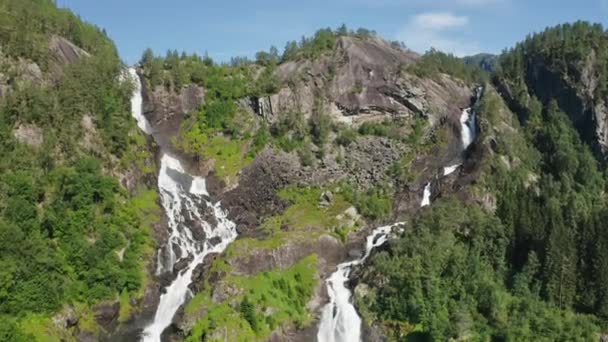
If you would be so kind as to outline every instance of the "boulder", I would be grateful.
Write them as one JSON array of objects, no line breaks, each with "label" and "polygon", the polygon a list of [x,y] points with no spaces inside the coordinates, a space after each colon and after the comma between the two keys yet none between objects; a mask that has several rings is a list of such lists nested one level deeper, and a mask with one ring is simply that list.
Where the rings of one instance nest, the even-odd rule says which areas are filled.
[{"label": "boulder", "polygon": [[42,129],[37,126],[33,124],[21,124],[13,131],[13,135],[16,140],[23,144],[29,145],[34,147],[38,147],[42,145],[43,141],[43,133]]},{"label": "boulder", "polygon": [[49,42],[49,49],[51,53],[51,61],[50,66],[51,78],[56,81],[60,79],[66,66],[76,62],[82,58],[91,56],[90,54],[65,38],[53,34]]},{"label": "boulder", "polygon": [[331,191],[324,191],[321,195],[320,197],[319,206],[323,208],[328,207],[332,204],[333,200],[333,195]]}]

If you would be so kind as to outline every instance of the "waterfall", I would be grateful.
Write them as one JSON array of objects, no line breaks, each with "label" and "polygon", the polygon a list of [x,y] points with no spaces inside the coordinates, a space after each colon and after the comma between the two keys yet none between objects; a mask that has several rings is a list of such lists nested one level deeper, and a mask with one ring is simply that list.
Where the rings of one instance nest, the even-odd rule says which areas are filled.
[{"label": "waterfall", "polygon": [[135,68],[129,68],[128,72],[131,78],[135,83],[135,88],[134,88],[131,100],[131,112],[136,121],[138,126],[143,132],[147,134],[151,134],[151,128],[147,120],[143,114],[143,107],[142,86],[141,82]]},{"label": "waterfall", "polygon": [[451,174],[457,170],[461,165],[462,164],[457,164],[453,165],[445,167],[444,168],[443,176],[447,176]]},{"label": "waterfall", "polygon": [[[475,139],[477,135],[476,118],[476,113],[474,109],[470,107],[463,110],[460,118],[461,128],[461,134],[462,138],[463,150],[467,149]],[[475,89],[475,104],[476,106],[479,102],[483,93],[483,88],[484,87],[480,86]]]},{"label": "waterfall", "polygon": [[[219,203],[213,204],[206,200],[207,194],[203,178],[190,177],[184,171],[178,160],[165,153],[161,160],[161,168],[158,182],[161,195],[161,202],[169,219],[170,236],[165,247],[167,258],[165,265],[166,270],[171,271],[176,262],[188,258],[192,258],[186,268],[179,273],[176,278],[161,297],[153,323],[144,330],[144,341],[160,341],[160,337],[165,328],[170,325],[175,314],[179,308],[191,294],[188,286],[192,281],[191,277],[194,270],[204,259],[209,253],[221,253],[237,236],[235,224],[228,220]],[[204,233],[204,239],[198,242],[194,237],[190,222],[199,222]],[[203,212],[204,207],[210,207],[218,224],[214,227],[204,221]],[[190,180],[190,186],[184,186],[183,180]]]},{"label": "waterfall", "polygon": [[380,246],[386,242],[393,227],[404,224],[402,223],[395,223],[397,224],[377,228],[366,238],[366,247],[364,255],[359,259],[337,265],[337,270],[326,281],[327,289],[330,302],[323,307],[321,319],[317,336],[318,342],[356,342],[361,341],[361,319],[351,301],[351,291],[346,287],[345,283],[349,280],[349,276],[353,267],[362,264],[374,248]]},{"label": "waterfall", "polygon": [[461,128],[461,132],[463,148],[465,151],[469,147],[474,140],[476,135],[476,125],[475,120],[476,122],[475,112],[470,108],[465,108],[462,113],[460,118]]},{"label": "waterfall", "polygon": [[[189,287],[194,269],[201,264],[206,256],[212,253],[221,253],[237,236],[236,227],[234,223],[227,219],[227,214],[221,207],[220,203],[211,203],[206,187],[205,179],[189,175],[184,169],[179,160],[163,152],[158,180],[161,203],[167,215],[170,234],[167,243],[158,251],[158,272],[162,273],[173,270],[176,263],[183,260],[187,260],[187,264],[179,273],[174,281],[167,287],[162,295],[152,323],[143,330],[143,341],[150,342],[159,342],[163,331],[170,325],[175,314],[178,310],[192,294]],[[149,134],[151,130],[149,124],[142,113],[141,86],[138,75],[134,69],[129,69],[130,73],[136,81],[137,86],[132,99],[132,114],[141,129]],[[212,215],[217,223],[214,227],[204,220],[204,213]]]},{"label": "waterfall", "polygon": [[426,184],[426,185],[423,192],[423,198],[421,202],[421,207],[429,206],[431,203],[430,199],[431,195],[431,182],[430,182]]}]

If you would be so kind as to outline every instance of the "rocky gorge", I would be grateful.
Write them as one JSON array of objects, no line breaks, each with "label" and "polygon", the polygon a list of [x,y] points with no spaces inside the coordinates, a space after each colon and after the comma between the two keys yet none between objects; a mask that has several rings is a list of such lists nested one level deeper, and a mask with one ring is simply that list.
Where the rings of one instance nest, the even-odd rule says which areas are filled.
[{"label": "rocky gorge", "polygon": [[608,38],[602,27],[582,22],[557,26],[530,37],[499,56],[483,55],[462,59],[432,49],[423,56],[367,30],[322,29],[298,43],[290,42],[281,56],[276,51],[258,53],[255,61],[234,59],[229,64],[172,50],[160,57],[148,49],[132,69],[124,64],[106,33],[50,3],[28,5],[12,0],[0,9],[12,14],[3,21],[22,28],[34,16],[41,24],[17,34],[0,23],[0,278],[0,339],[11,341],[296,341],[513,340],[598,339],[605,331],[606,304],[604,247],[608,238],[602,227],[606,213],[605,179],[607,70]]}]

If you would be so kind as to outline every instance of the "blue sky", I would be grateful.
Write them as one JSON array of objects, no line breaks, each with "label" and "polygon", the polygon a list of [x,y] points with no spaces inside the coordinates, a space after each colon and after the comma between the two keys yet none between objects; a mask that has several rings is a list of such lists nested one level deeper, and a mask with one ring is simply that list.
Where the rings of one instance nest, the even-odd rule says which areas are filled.
[{"label": "blue sky", "polygon": [[136,62],[145,48],[150,47],[156,52],[164,54],[169,48],[202,54],[206,51],[216,60],[224,61],[233,56],[253,56],[255,52],[276,45],[281,52],[287,40],[297,40],[303,35],[311,35],[316,29],[327,26],[334,28],[345,22],[349,28],[364,27],[375,30],[386,39],[403,41],[411,49],[422,52],[432,46],[459,55],[487,52],[497,53],[525,37],[528,33],[541,30],[547,26],[580,19],[608,24],[608,0],[305,0],[172,0],[56,0],[60,6],[70,8],[86,20],[103,27],[116,42],[123,58],[128,63]]}]

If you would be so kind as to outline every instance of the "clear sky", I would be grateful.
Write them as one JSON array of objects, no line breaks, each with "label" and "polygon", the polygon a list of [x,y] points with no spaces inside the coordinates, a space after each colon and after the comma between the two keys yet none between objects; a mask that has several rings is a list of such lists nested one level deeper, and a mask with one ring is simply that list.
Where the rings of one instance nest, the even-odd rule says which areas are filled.
[{"label": "clear sky", "polygon": [[461,55],[483,52],[496,53],[522,39],[529,33],[563,22],[581,19],[608,25],[608,0],[214,0],[56,0],[60,6],[70,8],[84,19],[104,28],[115,41],[124,60],[129,63],[136,62],[145,48],[149,47],[162,54],[171,49],[202,54],[206,51],[216,60],[224,61],[233,56],[253,56],[255,52],[276,45],[281,52],[287,40],[299,40],[302,35],[311,35],[317,29],[323,27],[336,27],[344,23],[350,28],[365,27],[376,31],[386,39],[403,41],[411,49],[422,52],[433,46],[441,50]]}]

